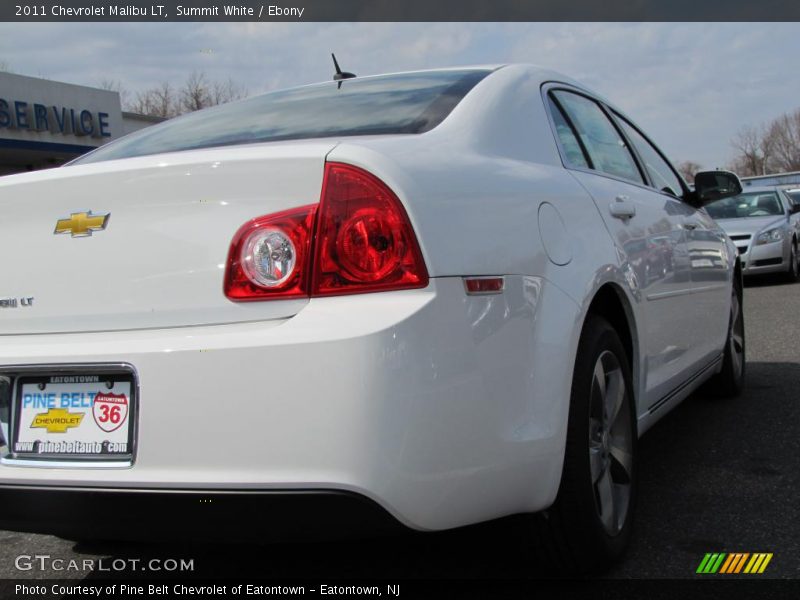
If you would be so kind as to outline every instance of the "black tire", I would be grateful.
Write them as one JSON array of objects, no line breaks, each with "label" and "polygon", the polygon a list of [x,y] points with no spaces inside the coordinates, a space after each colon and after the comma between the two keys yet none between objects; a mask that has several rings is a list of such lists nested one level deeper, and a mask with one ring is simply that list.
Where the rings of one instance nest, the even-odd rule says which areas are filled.
[{"label": "black tire", "polygon": [[797,241],[793,239],[790,246],[790,257],[788,269],[785,275],[786,280],[791,283],[797,282],[800,278],[800,252],[798,252]]},{"label": "black tire", "polygon": [[738,274],[732,287],[732,295],[728,334],[723,355],[723,364],[720,372],[711,378],[703,387],[703,391],[712,396],[725,398],[739,396],[744,388],[746,369],[746,346],[744,320],[742,284]]},{"label": "black tire", "polygon": [[[559,490],[555,503],[545,512],[531,516],[537,529],[539,549],[547,563],[562,574],[582,575],[600,572],[623,555],[631,536],[637,488],[636,441],[636,422],[628,357],[618,335],[608,322],[596,316],[590,316],[581,335],[573,378],[564,464]],[[598,424],[598,406],[610,407],[609,398],[619,398],[616,413],[606,430],[603,423]],[[602,511],[603,497],[612,501],[611,519],[608,510]],[[624,383],[624,389],[615,394],[616,386]],[[603,373],[602,377],[595,375],[599,364]],[[619,512],[615,513],[612,506],[617,499]],[[601,377],[605,390],[600,394],[599,383]],[[628,469],[617,459],[623,456]],[[623,445],[628,452],[619,453]]]}]

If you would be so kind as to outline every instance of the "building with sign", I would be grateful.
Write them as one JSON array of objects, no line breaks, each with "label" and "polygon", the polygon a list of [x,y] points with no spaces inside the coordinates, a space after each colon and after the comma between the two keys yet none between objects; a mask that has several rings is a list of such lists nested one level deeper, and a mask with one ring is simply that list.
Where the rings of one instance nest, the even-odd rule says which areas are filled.
[{"label": "building with sign", "polygon": [[122,111],[118,92],[0,72],[0,175],[58,166],[99,146],[138,129],[160,122],[162,119]]}]

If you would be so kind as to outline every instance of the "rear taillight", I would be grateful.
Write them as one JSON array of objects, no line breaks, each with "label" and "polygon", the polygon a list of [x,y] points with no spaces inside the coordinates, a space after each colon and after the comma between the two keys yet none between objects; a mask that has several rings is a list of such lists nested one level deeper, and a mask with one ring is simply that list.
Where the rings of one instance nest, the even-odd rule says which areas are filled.
[{"label": "rear taillight", "polygon": [[246,223],[236,234],[231,245],[225,278],[225,294],[230,299],[240,301],[348,294],[425,287],[428,282],[428,275],[417,241],[405,210],[396,195],[382,181],[360,168],[340,163],[327,163],[320,204],[302,207],[258,218]]},{"label": "rear taillight", "polygon": [[428,276],[417,241],[404,208],[394,193],[381,180],[359,168],[339,163],[327,163],[316,230],[315,253],[313,268],[312,295],[330,295],[422,287],[428,284]]},{"label": "rear taillight", "polygon": [[227,297],[233,300],[246,301],[308,296],[308,269],[313,228],[317,205],[309,205],[254,219],[241,227],[234,236],[229,253],[224,283],[224,291]]}]

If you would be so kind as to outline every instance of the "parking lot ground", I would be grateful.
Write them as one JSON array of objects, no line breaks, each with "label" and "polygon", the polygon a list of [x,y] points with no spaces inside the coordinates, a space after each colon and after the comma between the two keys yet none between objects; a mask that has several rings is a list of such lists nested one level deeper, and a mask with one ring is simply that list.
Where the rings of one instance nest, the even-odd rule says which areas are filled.
[{"label": "parking lot ground", "polygon": [[[673,411],[641,439],[640,447],[640,493],[633,542],[624,560],[609,572],[611,578],[694,578],[697,566],[707,552],[768,552],[774,554],[764,577],[800,578],[800,336],[800,284],[782,284],[771,280],[749,283],[745,290],[745,306],[748,365],[746,393],[734,400],[718,400],[697,393]],[[0,532],[0,578],[85,578],[86,572],[43,570],[19,571],[14,564],[19,555],[45,554],[63,559],[160,558],[194,559],[194,572],[176,574],[182,578],[236,576],[324,578],[525,578],[541,575],[534,560],[510,539],[514,522],[436,534],[350,542],[267,545],[216,545],[212,546],[108,543],[77,544],[49,536]],[[143,577],[159,576],[158,572],[146,572]]]}]

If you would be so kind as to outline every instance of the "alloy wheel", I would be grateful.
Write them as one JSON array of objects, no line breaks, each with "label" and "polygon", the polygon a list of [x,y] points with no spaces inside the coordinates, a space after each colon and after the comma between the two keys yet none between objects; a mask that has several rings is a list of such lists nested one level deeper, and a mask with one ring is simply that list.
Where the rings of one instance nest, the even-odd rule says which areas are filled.
[{"label": "alloy wheel", "polygon": [[744,321],[741,308],[741,303],[736,289],[734,288],[732,295],[731,306],[731,315],[729,339],[731,362],[735,379],[737,379],[741,376],[744,360]]},{"label": "alloy wheel", "polygon": [[611,351],[604,351],[598,358],[594,367],[590,404],[589,435],[589,454],[591,478],[597,514],[607,533],[613,536],[619,533],[625,522],[630,503],[633,465],[633,434],[625,380],[618,358]]}]

